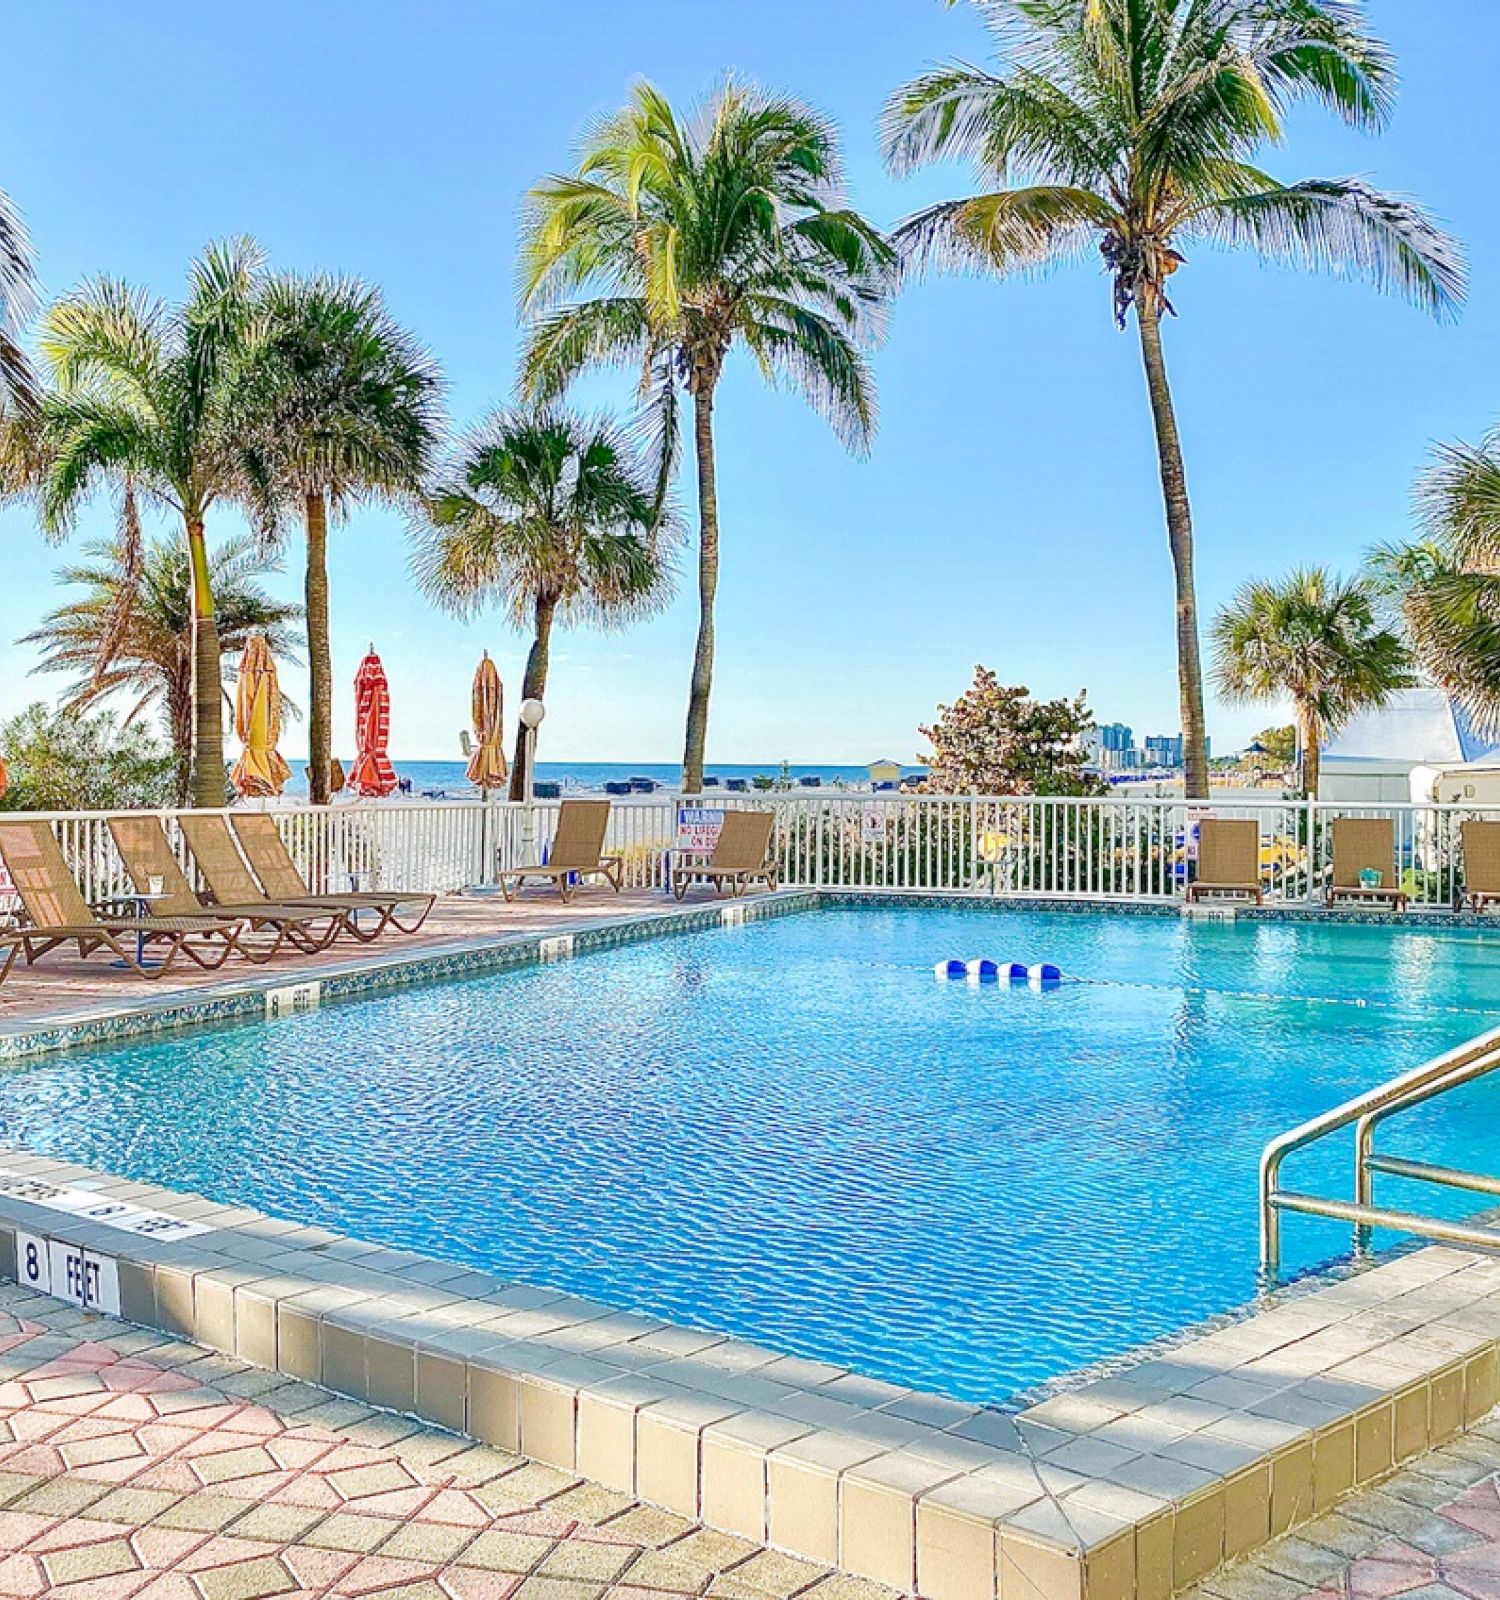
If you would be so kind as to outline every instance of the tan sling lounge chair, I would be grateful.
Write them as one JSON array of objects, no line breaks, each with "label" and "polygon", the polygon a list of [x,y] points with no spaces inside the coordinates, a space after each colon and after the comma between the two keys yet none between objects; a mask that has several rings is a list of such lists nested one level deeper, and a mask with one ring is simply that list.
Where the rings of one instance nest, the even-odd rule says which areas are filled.
[{"label": "tan sling lounge chair", "polygon": [[555,883],[564,901],[570,901],[577,888],[570,878],[604,877],[618,893],[622,887],[623,857],[602,855],[611,806],[609,801],[564,800],[560,807],[557,830],[547,864],[514,869],[500,874],[500,886],[507,900],[512,900],[525,880],[538,879]]},{"label": "tan sling lounge chair", "polygon": [[257,964],[271,960],[287,944],[305,954],[325,948],[339,930],[335,927],[330,934],[322,925],[322,917],[312,908],[268,903],[258,890],[254,902],[208,903],[193,889],[169,844],[160,821],[147,815],[110,817],[108,825],[118,851],[138,891],[153,877],[163,880],[163,898],[152,903],[152,911],[167,915],[220,914],[244,918],[252,930],[272,929],[276,937],[268,944],[241,939],[240,953]]},{"label": "tan sling lounge chair", "polygon": [[178,824],[215,906],[229,908],[244,916],[252,929],[275,928],[277,937],[271,949],[272,955],[286,942],[303,953],[315,953],[327,948],[349,925],[345,912],[284,903],[265,894],[241,856],[223,816],[205,812],[179,815]]},{"label": "tan sling lounge chair", "polygon": [[690,884],[695,881],[711,882],[717,891],[743,894],[752,882],[760,880],[773,892],[778,887],[779,868],[771,851],[776,819],[773,812],[731,810],[725,813],[723,825],[707,862],[673,861],[672,882],[674,895],[679,901],[683,899]]},{"label": "tan sling lounge chair", "polygon": [[[142,918],[99,916],[85,900],[49,824],[35,820],[0,819],[0,851],[22,903],[27,923],[2,937],[10,946],[0,978],[9,972],[18,951],[29,965],[56,947],[75,942],[82,958],[103,947],[123,966],[143,978],[154,981],[166,975],[180,953],[208,971],[220,967],[238,947],[243,921],[229,914],[199,910],[193,916]],[[147,947],[161,955],[147,958]]]},{"label": "tan sling lounge chair", "polygon": [[1198,876],[1186,889],[1186,901],[1191,904],[1206,895],[1243,897],[1250,896],[1258,906],[1263,903],[1263,890],[1260,878],[1260,829],[1258,820],[1205,819],[1199,825]]},{"label": "tan sling lounge chair", "polygon": [[1482,913],[1488,901],[1500,902],[1500,822],[1492,821],[1466,820],[1461,824],[1461,832],[1464,878],[1458,904],[1459,911],[1469,904],[1476,913]]},{"label": "tan sling lounge chair", "polygon": [[[278,902],[346,912],[351,933],[363,942],[372,942],[390,925],[404,933],[416,933],[429,914],[437,896],[421,892],[375,891],[317,894],[311,891],[284,842],[273,817],[264,812],[231,815],[231,825],[245,857],[265,892]],[[358,912],[372,911],[377,919],[368,929],[358,924]],[[403,922],[397,913],[403,906],[410,908],[415,920]]]},{"label": "tan sling lounge chair", "polygon": [[[1360,904],[1391,904],[1399,912],[1405,912],[1408,897],[1401,888],[1396,870],[1393,822],[1388,818],[1337,818],[1332,822],[1333,846],[1333,864],[1332,881],[1327,892],[1327,904],[1331,907],[1345,901]],[[1381,872],[1382,880],[1380,887],[1365,887],[1360,880],[1361,872],[1371,869]]]}]

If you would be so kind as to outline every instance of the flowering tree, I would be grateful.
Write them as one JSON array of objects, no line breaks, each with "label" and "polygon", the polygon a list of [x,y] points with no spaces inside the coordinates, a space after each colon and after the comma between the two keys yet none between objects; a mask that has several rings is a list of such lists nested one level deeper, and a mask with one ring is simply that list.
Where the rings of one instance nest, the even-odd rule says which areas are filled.
[{"label": "flowering tree", "polygon": [[977,665],[973,684],[953,705],[939,705],[937,722],[918,730],[933,746],[926,782],[928,791],[957,794],[1020,795],[1085,795],[1102,791],[1103,785],[1082,770],[1085,753],[1084,737],[1095,725],[1083,692],[1075,699],[1033,700],[1025,686],[1009,687],[1000,684],[993,670]]}]

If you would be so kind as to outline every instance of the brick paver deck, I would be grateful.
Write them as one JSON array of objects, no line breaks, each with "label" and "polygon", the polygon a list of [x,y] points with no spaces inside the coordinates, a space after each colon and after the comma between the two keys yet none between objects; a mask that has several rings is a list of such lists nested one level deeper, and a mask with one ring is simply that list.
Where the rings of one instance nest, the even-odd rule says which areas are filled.
[{"label": "brick paver deck", "polygon": [[1500,1412],[1496,1412],[1471,1432],[1418,1459],[1371,1490],[1354,1495],[1311,1523],[1268,1545],[1250,1559],[1215,1575],[1186,1600],[1397,1600],[1500,1600]]},{"label": "brick paver deck", "polygon": [[274,1596],[363,1600],[672,1600],[685,1595],[737,1600],[892,1600],[888,1591],[702,1527],[570,1475],[332,1396],[325,1391],[7,1286],[0,1286],[0,1597],[80,1600],[254,1600]]},{"label": "brick paver deck", "polygon": [[[235,958],[215,972],[205,972],[184,959],[163,978],[152,982],[113,968],[106,952],[83,960],[66,950],[54,951],[29,968],[19,960],[0,987],[0,1026],[13,1026],[31,1020],[57,1020],[86,1007],[164,1000],[229,980],[278,978],[293,982],[298,974],[400,953],[410,954],[466,940],[488,941],[507,933],[534,933],[562,926],[576,926],[671,909],[677,902],[660,890],[584,890],[568,905],[554,892],[538,888],[507,904],[500,895],[443,897],[417,935],[390,934],[367,946],[340,937],[329,950],[313,955],[286,953],[262,967]],[[711,890],[691,892],[688,905],[714,899]]]}]

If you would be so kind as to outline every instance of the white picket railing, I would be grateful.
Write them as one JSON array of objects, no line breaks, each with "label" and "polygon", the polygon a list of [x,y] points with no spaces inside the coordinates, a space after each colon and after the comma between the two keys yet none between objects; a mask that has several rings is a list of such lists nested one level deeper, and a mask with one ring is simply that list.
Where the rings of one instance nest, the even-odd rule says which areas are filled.
[{"label": "white picket railing", "polygon": [[[1263,883],[1269,900],[1295,904],[1320,899],[1331,865],[1331,822],[1339,816],[1389,817],[1393,825],[1395,872],[1413,907],[1449,907],[1462,881],[1460,824],[1467,817],[1500,819],[1500,809],[1457,805],[1357,805],[1237,798],[1190,806],[1180,799],[929,796],[799,792],[694,797],[694,805],[775,809],[782,882],[788,886],[1166,902],[1178,897],[1192,869],[1193,825],[1202,815],[1254,817],[1260,821]],[[293,853],[313,887],[331,892],[358,885],[446,892],[494,884],[499,871],[547,858],[561,802],[539,800],[534,807],[477,799],[430,802],[389,801],[319,808],[284,806],[272,810]],[[660,888],[668,882],[681,796],[658,794],[614,801],[606,848],[624,858],[627,887]],[[108,833],[106,813],[47,814],[90,901],[131,887]],[[160,812],[170,837],[188,865],[172,812]]]}]

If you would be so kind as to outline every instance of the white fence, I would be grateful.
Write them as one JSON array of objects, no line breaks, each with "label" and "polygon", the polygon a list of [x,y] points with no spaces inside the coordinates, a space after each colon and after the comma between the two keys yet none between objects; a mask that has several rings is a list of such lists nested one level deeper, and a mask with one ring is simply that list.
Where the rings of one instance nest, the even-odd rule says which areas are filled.
[{"label": "white fence", "polygon": [[[1255,799],[1190,806],[1181,800],[1111,796],[1091,799],[870,795],[800,792],[698,797],[691,804],[775,809],[783,884],[794,886],[1166,902],[1178,896],[1194,870],[1196,822],[1205,816],[1258,818],[1261,827],[1261,879],[1269,901],[1296,904],[1320,899],[1330,874],[1333,821],[1340,816],[1388,817],[1393,825],[1393,878],[1419,908],[1450,907],[1463,880],[1460,825],[1465,818],[1500,819],[1500,808],[1428,805],[1348,805]],[[277,808],[272,814],[312,886],[333,892],[358,884],[446,892],[493,884],[499,871],[545,857],[555,830],[559,801],[540,801],[531,809],[507,802],[474,800]],[[668,882],[680,796],[656,795],[614,802],[606,848],[624,857],[626,886],[657,889]],[[101,812],[49,815],[89,899],[100,899],[131,887]],[[190,864],[169,811],[159,814],[185,864]]]}]

